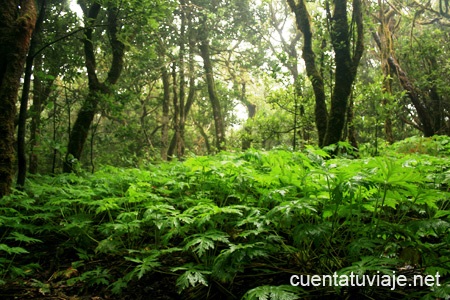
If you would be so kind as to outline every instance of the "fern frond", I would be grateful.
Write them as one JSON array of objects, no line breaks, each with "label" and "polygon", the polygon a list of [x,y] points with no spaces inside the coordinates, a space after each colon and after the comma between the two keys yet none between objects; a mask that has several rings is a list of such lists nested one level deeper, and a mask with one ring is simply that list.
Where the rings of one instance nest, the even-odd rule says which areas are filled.
[{"label": "fern frond", "polygon": [[306,293],[300,288],[287,285],[276,286],[272,286],[264,285],[265,286],[260,286],[250,290],[246,292],[246,293],[242,299],[245,300],[292,300],[301,299]]},{"label": "fern frond", "polygon": [[207,232],[193,235],[188,238],[189,241],[186,244],[184,248],[186,250],[191,250],[197,253],[200,258],[206,254],[207,250],[214,249],[217,242],[229,243],[228,236],[229,235],[224,232],[216,230],[208,230]]}]

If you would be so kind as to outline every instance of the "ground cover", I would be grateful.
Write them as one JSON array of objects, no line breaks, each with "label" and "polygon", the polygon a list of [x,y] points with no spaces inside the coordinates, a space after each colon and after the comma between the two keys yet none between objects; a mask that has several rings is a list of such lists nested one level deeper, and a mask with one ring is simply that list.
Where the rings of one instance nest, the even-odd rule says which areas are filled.
[{"label": "ground cover", "polygon": [[[280,150],[264,151],[249,150],[243,153],[222,153],[216,156],[192,157],[180,162],[149,164],[136,169],[124,169],[107,166],[94,174],[65,174],[54,176],[34,176],[27,183],[27,189],[1,199],[0,207],[0,298],[5,299],[338,299],[444,299],[450,297],[450,217],[449,194],[450,166],[448,138],[437,138],[417,147],[417,140],[408,141],[386,148],[382,156],[356,159],[343,155],[331,159],[324,150],[309,147],[300,152]],[[372,276],[403,275],[409,284],[414,276],[439,276],[439,284],[415,286],[344,286],[327,285],[291,286],[292,280],[301,276],[328,275],[345,276],[352,274]]]}]

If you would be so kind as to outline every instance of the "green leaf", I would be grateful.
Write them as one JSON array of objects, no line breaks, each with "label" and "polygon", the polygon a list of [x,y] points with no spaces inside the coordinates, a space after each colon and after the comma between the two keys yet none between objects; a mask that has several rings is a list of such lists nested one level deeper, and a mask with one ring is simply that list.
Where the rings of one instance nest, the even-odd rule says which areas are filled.
[{"label": "green leaf", "polygon": [[7,238],[15,241],[19,241],[27,243],[42,243],[42,240],[37,239],[29,237],[25,235],[15,231],[13,232],[12,232],[10,237]]},{"label": "green leaf", "polygon": [[277,286],[273,286],[263,285],[265,286],[260,286],[250,290],[246,292],[246,293],[242,299],[245,300],[292,300],[301,299],[305,292],[301,288],[285,285]]},{"label": "green leaf", "polygon": [[28,251],[21,247],[9,247],[8,245],[4,244],[0,244],[0,251],[3,251],[9,254],[24,254],[29,253]]},{"label": "green leaf", "polygon": [[215,230],[210,230],[206,232],[199,234],[195,234],[189,237],[189,241],[186,244],[184,248],[186,250],[192,250],[197,253],[198,256],[201,257],[210,249],[214,249],[216,242],[229,243],[228,234],[221,231]]},{"label": "green leaf", "polygon": [[186,270],[177,280],[176,284],[180,292],[189,287],[190,286],[194,287],[200,284],[205,285],[203,286],[208,286],[208,282],[205,276],[211,274],[211,272],[207,270],[202,269],[202,265],[194,266],[191,262],[180,267],[176,267],[171,269],[172,273],[181,270]]}]

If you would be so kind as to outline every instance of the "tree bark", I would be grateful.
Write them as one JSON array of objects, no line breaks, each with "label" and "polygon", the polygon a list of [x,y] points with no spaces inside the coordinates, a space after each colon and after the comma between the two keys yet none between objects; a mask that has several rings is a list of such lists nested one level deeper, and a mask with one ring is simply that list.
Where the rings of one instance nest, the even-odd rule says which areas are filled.
[{"label": "tree bark", "polygon": [[[176,107],[174,107],[174,133],[171,140],[167,155],[169,159],[173,156],[175,152],[178,157],[184,156],[185,150],[185,126],[188,114],[195,98],[195,91],[196,87],[195,80],[195,56],[197,52],[196,50],[196,31],[192,23],[192,19],[193,17],[189,10],[185,11],[186,5],[186,0],[180,0],[181,8],[181,23],[179,43],[180,50],[179,53],[179,96]],[[189,88],[186,94],[186,64],[185,60],[186,52],[186,44],[188,44],[188,66]],[[176,84],[175,79],[173,84]]]},{"label": "tree bark", "polygon": [[33,67],[36,50],[36,48],[40,42],[40,36],[41,26],[45,17],[46,1],[44,0],[40,3],[39,15],[35,24],[35,28],[32,37],[25,65],[24,83],[22,89],[22,93],[20,103],[17,140],[17,157],[18,161],[17,188],[22,189],[25,183],[27,167],[26,160],[26,145],[25,141],[27,113],[31,83],[31,79],[33,71]]},{"label": "tree bark", "polygon": [[[35,76],[33,80],[33,104],[30,108],[30,114],[31,118],[30,127],[30,138],[29,145],[30,149],[29,160],[29,168],[28,170],[30,174],[34,174],[38,173],[38,157],[35,151],[39,145],[40,137],[41,115],[43,108],[47,102],[52,90],[53,83],[58,74],[58,68],[50,68],[47,75],[51,77],[44,79],[38,77],[40,76]],[[35,74],[40,71],[42,71],[42,57],[40,54],[35,60],[34,66]]]},{"label": "tree bark", "polygon": [[[406,92],[417,113],[417,118],[412,122],[406,122],[423,132],[425,136],[429,137],[439,132],[444,117],[442,113],[442,108],[440,104],[440,98],[435,88],[433,74],[429,76],[431,83],[427,91],[420,91],[415,85],[413,81],[402,68],[395,56],[393,41],[393,37],[396,23],[394,17],[397,12],[395,9],[391,8],[386,11],[379,0],[380,11],[378,17],[381,23],[378,32],[373,32],[372,35],[381,53],[382,66],[385,77],[384,87],[387,92],[391,92],[392,76],[396,75],[402,87]],[[386,138],[391,144],[394,140],[391,126],[391,121],[388,115],[385,124]],[[437,65],[432,55],[428,60],[431,69],[435,69]],[[389,100],[383,99],[383,105],[387,104]]]},{"label": "tree bark", "polygon": [[331,101],[330,114],[328,120],[327,129],[323,145],[325,146],[338,143],[341,139],[342,131],[344,127],[348,103],[353,83],[355,79],[358,65],[362,56],[364,47],[363,42],[364,37],[361,4],[360,0],[353,0],[353,19],[356,25],[357,33],[357,39],[355,42],[355,51],[352,56],[350,43],[351,35],[347,15],[347,0],[336,0],[334,3],[334,11],[332,21],[332,27],[331,38],[335,55],[335,81]]},{"label": "tree bark", "polygon": [[212,107],[214,120],[216,140],[216,147],[218,151],[225,150],[226,146],[225,141],[225,129],[224,122],[221,109],[221,105],[216,91],[214,77],[213,72],[213,68],[211,60],[210,47],[208,37],[208,32],[206,22],[207,22],[206,17],[203,17],[203,22],[202,31],[200,35],[200,47],[201,55],[203,62],[205,74],[209,97]]},{"label": "tree bark", "polygon": [[[241,102],[245,104],[247,109],[247,113],[248,119],[253,119],[256,113],[256,105],[252,103],[247,99],[246,92],[246,86],[245,82],[242,83],[241,98]],[[251,133],[251,129],[247,126],[244,126],[244,129],[245,135],[242,140],[242,142],[241,149],[244,151],[250,148],[252,143]]]},{"label": "tree bark", "polygon": [[306,71],[312,85],[315,97],[315,116],[316,126],[318,133],[318,143],[321,148],[323,146],[326,132],[327,129],[328,115],[326,104],[326,98],[323,78],[317,68],[315,58],[316,56],[313,50],[312,41],[312,37],[311,18],[308,12],[305,1],[301,0],[296,5],[295,0],[288,0],[288,3],[295,15],[298,29],[302,32],[304,41],[303,42],[302,57],[305,63]]},{"label": "tree bark", "polygon": [[326,99],[323,78],[317,68],[315,60],[315,54],[312,47],[312,39],[311,18],[307,9],[305,0],[301,0],[297,2],[294,0],[287,0],[296,17],[297,28],[302,31],[304,39],[303,54],[307,73],[312,83],[316,102],[315,109],[316,125],[318,130],[319,142],[319,146],[325,146],[336,143],[341,139],[342,131],[344,127],[348,100],[354,80],[356,76],[357,67],[362,56],[364,48],[363,41],[364,36],[363,31],[361,0],[353,0],[353,21],[356,26],[356,41],[354,41],[354,51],[352,54],[350,43],[352,35],[349,25],[347,15],[347,0],[335,0],[333,15],[328,12],[328,18],[331,23],[331,39],[335,55],[334,59],[335,63],[335,80],[331,98],[331,105],[329,114],[328,115],[325,99]]},{"label": "tree bark", "polygon": [[82,106],[78,114],[69,138],[68,151],[63,168],[64,173],[73,171],[75,161],[80,160],[84,145],[87,139],[89,129],[96,114],[101,97],[112,95],[111,87],[118,81],[123,68],[123,62],[125,50],[125,45],[119,40],[117,35],[118,25],[118,8],[107,8],[107,31],[112,51],[112,61],[106,78],[104,82],[100,82],[97,76],[96,60],[93,42],[93,26],[101,9],[101,5],[95,2],[89,10],[87,16],[90,24],[85,30],[85,34],[86,38],[83,40],[85,56],[85,63],[88,75],[89,89],[89,93]]},{"label": "tree bark", "polygon": [[163,66],[162,71],[163,95],[162,116],[161,139],[161,143],[162,145],[160,151],[161,157],[164,161],[168,159],[169,137],[169,112],[170,102],[169,104],[170,98],[170,86],[169,75],[167,70],[165,66]]},{"label": "tree bark", "polygon": [[14,122],[16,114],[16,104],[18,92],[20,84],[20,80],[29,47],[37,16],[35,1],[24,1],[4,0],[0,12],[0,113],[0,198],[10,193],[14,172]]},{"label": "tree bark", "polygon": [[[381,67],[384,75],[383,84],[384,93],[392,94],[392,81],[393,73],[387,61],[387,59],[391,54],[393,50],[393,33],[392,31],[395,27],[395,22],[394,17],[397,11],[391,8],[386,10],[385,4],[378,0],[379,11],[378,12],[378,18],[380,25],[377,32],[372,32],[372,35],[380,51],[381,59]],[[385,109],[386,113],[384,127],[385,135],[386,139],[390,144],[394,143],[394,138],[392,128],[392,118],[389,111]],[[389,98],[386,97],[382,99],[383,107],[389,106],[390,102]]]},{"label": "tree bark", "polygon": [[406,90],[408,96],[416,110],[418,118],[420,122],[419,126],[424,134],[424,136],[429,137],[433,136],[437,132],[435,132],[427,109],[421,101],[419,93],[416,89],[414,85],[408,77],[406,73],[400,66],[396,59],[392,55],[388,59],[388,63],[398,78],[402,87]]},{"label": "tree bark", "polygon": [[348,141],[356,151],[358,149],[358,145],[356,137],[356,130],[354,124],[354,103],[353,98],[351,95],[349,102],[347,113],[347,119]]},{"label": "tree bark", "polygon": [[178,150],[180,142],[180,122],[179,120],[180,116],[179,97],[177,81],[176,65],[175,62],[172,66],[172,82],[173,80],[172,88],[172,92],[173,102],[172,100],[173,108],[173,124],[174,134],[169,147],[168,152],[168,158],[171,159],[174,155],[180,158],[180,154]]}]

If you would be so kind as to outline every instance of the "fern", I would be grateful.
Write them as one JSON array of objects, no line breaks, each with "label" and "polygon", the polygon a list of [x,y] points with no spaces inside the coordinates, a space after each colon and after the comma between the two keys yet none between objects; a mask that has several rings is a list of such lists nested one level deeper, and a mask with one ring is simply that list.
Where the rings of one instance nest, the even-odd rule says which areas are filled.
[{"label": "fern", "polygon": [[276,250],[277,248],[263,242],[258,242],[250,244],[230,244],[228,249],[222,250],[220,254],[216,258],[212,270],[213,277],[222,282],[231,282],[238,272],[242,272],[245,265],[250,263],[253,259],[258,258],[266,257]]},{"label": "fern", "polygon": [[353,262],[352,266],[346,267],[336,272],[340,275],[346,274],[347,275],[353,273],[357,275],[363,275],[367,272],[371,272],[392,275],[394,268],[399,262],[397,259],[387,258],[382,258],[371,256],[363,256],[360,261]]},{"label": "fern", "polygon": [[274,286],[263,285],[250,290],[246,292],[246,293],[242,299],[245,300],[291,300],[302,299],[302,296],[306,294],[304,291],[297,287],[289,286],[288,285]]},{"label": "fern", "polygon": [[216,230],[208,230],[207,232],[199,234],[195,234],[186,239],[186,244],[184,249],[194,251],[198,257],[203,257],[210,249],[214,249],[216,247],[216,243],[219,242],[225,243],[229,243],[228,235],[226,233]]},{"label": "fern", "polygon": [[[168,277],[177,275],[177,286],[183,297],[195,297],[205,287],[210,298],[224,294],[238,298],[240,289],[256,278],[261,286],[247,292],[244,299],[290,299],[318,297],[339,291],[332,289],[311,289],[307,291],[287,286],[268,286],[265,278],[282,278],[294,272],[311,274],[391,272],[406,263],[404,249],[413,249],[420,255],[425,273],[450,275],[450,245],[449,160],[440,149],[438,156],[400,154],[386,148],[387,157],[355,159],[332,158],[322,149],[308,147],[302,152],[294,153],[282,150],[266,151],[249,150],[244,153],[222,153],[216,156],[190,157],[185,161],[149,165],[146,170],[106,167],[94,174],[63,174],[56,176],[33,176],[26,190],[4,197],[0,206],[0,270],[1,281],[8,283],[16,277],[42,278],[42,272],[34,261],[49,263],[42,250],[44,245],[52,245],[51,254],[61,275],[67,271],[67,266],[57,266],[73,256],[72,266],[79,274],[71,273],[70,278],[58,277],[60,284],[99,290],[107,288],[119,295],[127,288],[157,273]],[[447,294],[446,287],[419,291],[419,296],[436,297]],[[449,150],[448,138],[437,146]],[[36,281],[25,280],[36,284],[35,288],[46,289]]]},{"label": "fern", "polygon": [[131,273],[131,277],[135,276],[139,279],[140,279],[147,273],[154,270],[158,267],[161,266],[160,262],[158,260],[160,253],[156,251],[157,252],[151,253],[148,254],[150,255],[145,255],[145,257],[141,258],[139,258],[125,257],[125,259],[132,262],[137,263],[137,265],[133,270]]},{"label": "fern", "polygon": [[206,277],[212,272],[206,270],[200,265],[196,266],[192,263],[188,263],[180,267],[176,267],[171,269],[172,272],[183,271],[185,272],[177,278],[176,284],[180,293],[185,289],[189,287],[194,287],[200,284],[204,286],[208,286],[208,282]]}]

